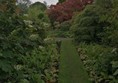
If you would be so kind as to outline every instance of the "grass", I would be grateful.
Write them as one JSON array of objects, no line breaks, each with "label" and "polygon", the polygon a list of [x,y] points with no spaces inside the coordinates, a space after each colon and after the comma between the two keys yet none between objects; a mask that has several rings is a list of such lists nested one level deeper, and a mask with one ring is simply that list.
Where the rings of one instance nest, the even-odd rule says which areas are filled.
[{"label": "grass", "polygon": [[86,71],[85,70],[81,60],[80,59],[80,58],[74,46],[71,41],[72,40],[63,40],[62,43],[61,52],[60,63],[60,67],[59,71],[60,69],[59,76],[59,83],[92,83],[88,80],[88,76]]}]

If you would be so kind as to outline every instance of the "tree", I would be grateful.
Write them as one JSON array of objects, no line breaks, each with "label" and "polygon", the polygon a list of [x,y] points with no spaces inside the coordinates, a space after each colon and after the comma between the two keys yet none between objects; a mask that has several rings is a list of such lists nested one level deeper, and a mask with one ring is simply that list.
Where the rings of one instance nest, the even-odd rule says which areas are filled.
[{"label": "tree", "polygon": [[74,31],[74,33],[76,41],[81,42],[88,42],[88,43],[92,42],[105,44],[117,47],[118,41],[116,41],[118,36],[116,36],[114,35],[118,35],[117,32],[118,34],[118,27],[117,29],[118,25],[118,21],[116,20],[117,18],[118,5],[115,4],[118,4],[118,1],[116,0],[96,0],[95,3],[89,6],[82,12],[75,17],[74,22],[72,28]]},{"label": "tree", "polygon": [[45,11],[47,8],[45,4],[40,2],[36,2],[34,3],[28,7],[30,8],[28,9],[36,7],[40,9],[39,10]]},{"label": "tree", "polygon": [[29,5],[31,5],[31,1],[29,0],[17,0],[17,5],[20,9],[22,14],[23,13],[26,13],[28,9]]},{"label": "tree", "polygon": [[45,10],[47,9],[46,5],[40,2],[37,2],[29,6],[28,11],[28,15],[30,20],[36,21],[37,19],[37,22],[41,21],[39,22],[44,21],[44,22],[48,21],[48,19],[46,15]]},{"label": "tree", "polygon": [[26,4],[24,5],[28,6],[32,3],[31,2],[30,0],[17,0],[17,4]]},{"label": "tree", "polygon": [[47,28],[49,24],[49,20],[47,15],[45,11],[46,11],[47,8],[46,5],[40,2],[35,2],[37,3],[33,3],[33,4],[29,6],[27,14],[28,14],[28,19],[32,21],[34,22],[32,23],[34,23],[41,27],[46,28]]},{"label": "tree", "polygon": [[56,21],[62,23],[60,22],[66,21],[71,19],[74,14],[74,12],[78,12],[84,9],[86,5],[91,3],[94,1],[92,0],[68,0],[62,3],[58,3],[57,5],[51,5],[49,9],[47,11],[49,17],[51,21]]},{"label": "tree", "polygon": [[59,0],[59,3],[62,3],[67,0]]}]

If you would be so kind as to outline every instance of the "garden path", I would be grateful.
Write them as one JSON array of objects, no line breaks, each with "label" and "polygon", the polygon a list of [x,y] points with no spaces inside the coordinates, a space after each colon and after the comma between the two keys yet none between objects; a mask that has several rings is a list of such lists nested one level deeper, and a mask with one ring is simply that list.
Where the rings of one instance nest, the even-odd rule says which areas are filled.
[{"label": "garden path", "polygon": [[80,59],[80,58],[75,48],[75,47],[72,42],[72,39],[61,39],[62,43],[61,48],[60,65],[59,70],[59,83],[92,83],[88,80],[88,76],[86,71],[85,70],[81,60]]}]

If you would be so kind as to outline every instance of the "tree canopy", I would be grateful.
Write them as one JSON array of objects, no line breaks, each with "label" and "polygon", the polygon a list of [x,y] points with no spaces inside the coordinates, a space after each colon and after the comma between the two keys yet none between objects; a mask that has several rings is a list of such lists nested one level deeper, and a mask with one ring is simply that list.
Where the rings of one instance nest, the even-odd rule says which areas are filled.
[{"label": "tree canopy", "polygon": [[60,22],[66,21],[70,19],[71,19],[75,12],[79,12],[84,9],[87,4],[90,4],[94,1],[92,0],[67,0],[62,3],[58,3],[57,5],[51,5],[49,9],[47,11],[48,15],[50,19],[50,20]]}]

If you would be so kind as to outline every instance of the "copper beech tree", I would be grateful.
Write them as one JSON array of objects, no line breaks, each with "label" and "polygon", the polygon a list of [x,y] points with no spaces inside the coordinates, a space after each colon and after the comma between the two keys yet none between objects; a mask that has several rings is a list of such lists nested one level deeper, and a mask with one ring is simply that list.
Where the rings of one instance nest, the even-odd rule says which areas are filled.
[{"label": "copper beech tree", "polygon": [[50,20],[54,22],[54,21],[59,22],[60,22],[60,23],[68,20],[71,19],[74,14],[74,12],[78,12],[84,9],[87,4],[90,4],[94,1],[92,0],[66,0],[66,1],[62,3],[58,3],[55,5],[51,5],[49,9],[47,11],[48,17],[49,15]]}]

